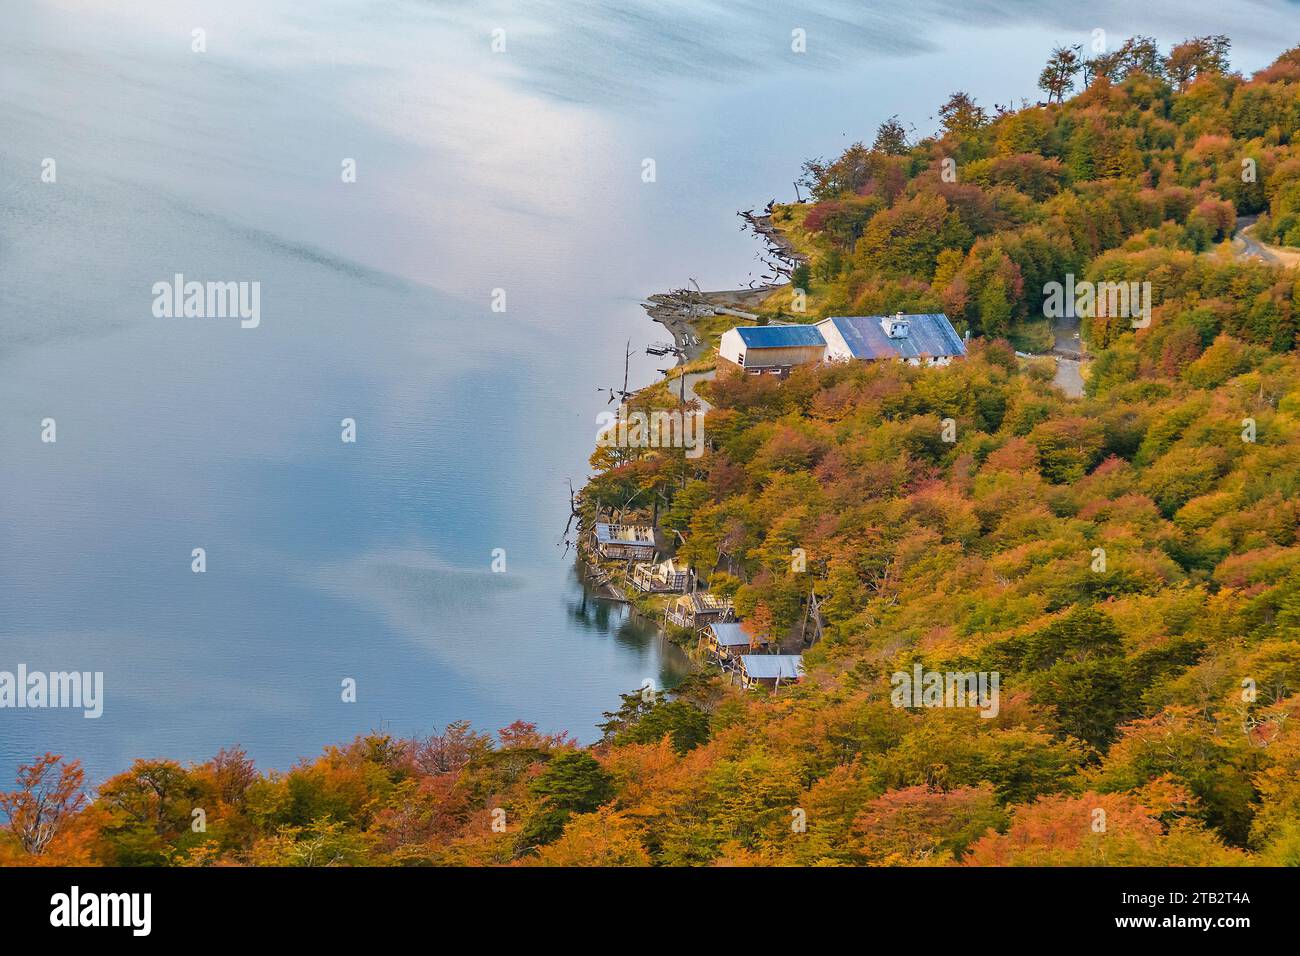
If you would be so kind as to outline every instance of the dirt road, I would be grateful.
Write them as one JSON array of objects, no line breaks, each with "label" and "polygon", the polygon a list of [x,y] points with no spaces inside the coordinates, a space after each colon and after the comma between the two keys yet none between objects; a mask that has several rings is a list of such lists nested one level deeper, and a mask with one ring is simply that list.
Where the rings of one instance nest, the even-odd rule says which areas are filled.
[{"label": "dirt road", "polygon": [[1292,267],[1300,264],[1300,250],[1272,245],[1259,240],[1253,235],[1258,216],[1243,216],[1238,219],[1238,228],[1232,239],[1233,254],[1239,259],[1257,259],[1266,263],[1283,267]]}]

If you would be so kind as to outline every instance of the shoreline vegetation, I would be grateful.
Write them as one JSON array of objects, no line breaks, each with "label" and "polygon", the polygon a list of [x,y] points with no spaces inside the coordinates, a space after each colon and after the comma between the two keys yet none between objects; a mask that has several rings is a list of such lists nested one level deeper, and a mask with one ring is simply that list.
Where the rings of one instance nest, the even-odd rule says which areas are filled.
[{"label": "shoreline vegetation", "polygon": [[[1194,37],[1165,51],[1137,36],[1109,54],[1053,49],[1039,81],[1046,101],[989,112],[959,91],[939,108],[940,128],[915,142],[895,117],[838,157],[804,164],[809,201],[769,209],[792,284],[759,291],[666,293],[647,303],[685,361],[625,401],[634,410],[699,409],[708,427],[702,455],[671,446],[597,447],[575,509],[587,533],[598,521],[639,525],[733,613],[751,642],[802,648],[800,679],[740,689],[705,667],[665,694],[628,688],[589,747],[521,721],[490,735],[460,722],[418,740],[373,731],[282,771],[259,771],[238,747],[197,765],[143,758],[88,795],[77,761],[50,754],[24,768],[16,789],[1,795],[0,863],[8,865],[1163,866],[1300,865],[1300,270],[1261,244],[1300,247],[1300,47],[1248,78],[1231,70],[1227,37]],[[795,287],[808,295],[801,317],[944,313],[968,340],[968,355],[943,368],[861,361],[794,368],[786,378],[709,369],[708,345],[742,314],[792,322]],[[1078,321],[1090,357],[1078,398],[1062,394],[1050,349],[1071,350],[1045,306],[1048,285],[1150,283],[1150,322],[1108,311]],[[966,683],[978,700],[943,691]],[[643,553],[644,536],[620,553]]]},{"label": "shoreline vegetation", "polygon": [[[739,323],[763,324],[804,319],[785,311],[795,271],[809,262],[810,254],[773,222],[777,201],[773,199],[761,214],[751,210],[737,212],[765,248],[764,264],[769,271],[767,283],[729,290],[701,290],[695,285],[649,295],[642,306],[651,320],[663,326],[671,337],[677,365],[660,371],[664,378],[639,392],[642,399],[654,392],[653,404],[662,404],[664,394],[675,395],[690,408],[705,413],[710,406],[694,389],[697,384],[711,380],[717,372],[716,346],[722,333]],[[579,554],[583,579],[595,598],[626,604],[633,613],[656,626],[661,638],[681,647],[694,671],[718,674],[717,662],[698,633],[673,625],[664,619],[667,606],[677,594],[644,594],[626,585],[630,563],[603,559],[590,545],[589,528],[579,528]],[[796,652],[802,646],[802,633],[798,641],[786,639],[773,646],[771,650]],[[683,376],[686,380],[684,389],[679,388]]]},{"label": "shoreline vegetation", "polygon": [[[675,356],[676,365],[660,371],[664,378],[639,392],[642,397],[652,392],[678,395],[689,407],[707,411],[707,403],[693,390],[696,383],[708,380],[716,371],[715,347],[723,331],[742,321],[766,322],[769,318],[765,304],[790,285],[789,268],[807,261],[807,256],[773,225],[770,212],[756,217],[752,211],[738,213],[749,225],[755,236],[765,242],[770,256],[767,265],[775,271],[787,273],[786,282],[772,282],[747,288],[706,291],[692,285],[648,296],[642,306],[651,320],[661,325],[672,338],[672,348],[663,354]],[[579,527],[579,552],[584,578],[597,598],[628,604],[639,616],[662,623],[665,599],[640,596],[616,582],[620,562],[602,561],[590,546],[590,517],[581,515],[587,526]]]}]

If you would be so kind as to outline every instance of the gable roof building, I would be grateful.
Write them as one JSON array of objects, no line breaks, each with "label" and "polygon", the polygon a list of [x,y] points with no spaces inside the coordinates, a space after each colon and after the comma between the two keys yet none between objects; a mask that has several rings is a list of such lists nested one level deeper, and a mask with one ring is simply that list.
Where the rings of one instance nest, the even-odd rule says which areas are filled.
[{"label": "gable roof building", "polygon": [[714,623],[709,626],[710,635],[715,643],[721,647],[749,647],[751,643],[751,636],[745,633],[740,622],[724,622],[722,623]]},{"label": "gable roof building", "polygon": [[767,326],[735,327],[723,333],[719,345],[719,356],[753,374],[773,373],[785,375],[794,365],[818,363],[825,357],[826,341],[816,325],[768,325]]},{"label": "gable roof building", "polygon": [[742,683],[747,687],[760,683],[771,687],[796,681],[802,677],[804,672],[802,655],[774,654],[776,655],[744,655],[740,656]]},{"label": "gable roof building", "polygon": [[765,634],[753,639],[738,622],[715,622],[708,625],[707,634],[715,654],[722,660],[730,660],[744,652],[750,652],[755,649],[767,647],[770,642]]},{"label": "gable roof building", "polygon": [[948,364],[952,359],[965,356],[967,351],[964,343],[946,316],[940,313],[906,315],[898,313],[891,316],[849,316],[831,317],[816,324],[826,342],[826,361],[898,359],[913,364]]},{"label": "gable roof building", "polygon": [[732,602],[710,592],[696,591],[681,596],[665,608],[665,619],[679,627],[702,628],[708,624],[725,619],[731,612]]}]

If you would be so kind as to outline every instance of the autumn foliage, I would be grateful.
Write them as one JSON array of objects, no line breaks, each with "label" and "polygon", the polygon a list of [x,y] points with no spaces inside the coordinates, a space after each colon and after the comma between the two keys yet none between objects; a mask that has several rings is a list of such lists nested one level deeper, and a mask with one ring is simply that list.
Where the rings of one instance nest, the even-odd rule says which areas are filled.
[{"label": "autumn foliage", "polygon": [[[1300,863],[1300,356],[1295,355],[1297,272],[1210,254],[1242,214],[1261,213],[1264,237],[1300,238],[1300,56],[1293,51],[1251,80],[1228,73],[1215,42],[1181,48],[1166,69],[1135,39],[1074,98],[993,116],[958,97],[943,108],[944,131],[915,145],[891,135],[809,168],[816,202],[803,220],[820,252],[811,269],[826,312],[945,311],[974,336],[968,358],[939,370],[884,363],[796,369],[787,381],[724,374],[698,388],[709,400],[706,453],[694,460],[661,448],[598,453],[582,507],[639,508],[681,541],[677,556],[733,599],[752,638],[790,635],[818,603],[823,637],[805,651],[806,678],[775,693],[741,691],[707,668],[667,695],[626,694],[590,748],[521,721],[490,736],[459,722],[423,740],[368,734],[283,771],[257,769],[237,748],[195,765],[145,759],[90,790],[76,764],[51,754],[37,760],[1,798],[0,863],[154,865],[1203,865]],[[1156,306],[1148,328],[1098,319],[1083,329],[1094,354],[1083,399],[1068,399],[1051,384],[1051,364],[1019,358],[1005,336],[1031,336],[1044,282],[1069,270],[1094,280],[1152,281]],[[890,696],[894,673],[926,670],[1000,675],[997,713],[953,706],[897,706]],[[943,180],[946,157],[960,159],[957,183]],[[1242,179],[1242,157],[1255,161],[1258,178]]]}]

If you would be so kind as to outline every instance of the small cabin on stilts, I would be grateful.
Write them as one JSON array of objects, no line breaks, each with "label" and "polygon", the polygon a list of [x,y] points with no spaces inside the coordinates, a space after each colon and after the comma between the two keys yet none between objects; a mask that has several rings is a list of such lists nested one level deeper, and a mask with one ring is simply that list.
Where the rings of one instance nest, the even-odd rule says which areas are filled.
[{"label": "small cabin on stilts", "polygon": [[723,664],[734,663],[742,654],[763,652],[769,647],[769,638],[765,635],[751,635],[744,630],[743,625],[737,622],[716,622],[709,625],[704,634],[709,648],[716,658]]},{"label": "small cabin on stilts", "polygon": [[593,532],[593,541],[596,552],[603,558],[615,560],[629,560],[637,562],[652,562],[656,556],[657,550],[653,528],[647,526],[629,525],[595,522]]},{"label": "small cabin on stilts", "polygon": [[709,592],[698,591],[685,594],[669,604],[665,611],[665,621],[680,627],[699,630],[713,623],[727,620],[731,614],[732,602]]},{"label": "small cabin on stilts", "polygon": [[632,586],[644,593],[685,593],[690,586],[692,575],[690,569],[674,557],[657,564],[647,563],[636,564],[633,569],[631,579]]},{"label": "small cabin on stilts", "polygon": [[749,690],[760,685],[774,690],[783,685],[797,682],[803,675],[802,655],[775,654],[771,655],[746,655],[740,657],[740,675],[742,686]]}]

